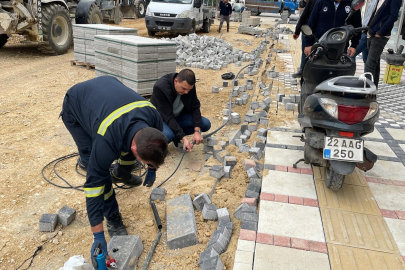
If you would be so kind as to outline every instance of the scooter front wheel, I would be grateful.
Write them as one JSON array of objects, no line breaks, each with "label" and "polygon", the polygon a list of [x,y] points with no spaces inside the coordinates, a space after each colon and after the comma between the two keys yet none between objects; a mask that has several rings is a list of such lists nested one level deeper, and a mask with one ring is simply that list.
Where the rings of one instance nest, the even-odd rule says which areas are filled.
[{"label": "scooter front wheel", "polygon": [[324,167],[325,183],[326,187],[332,190],[339,190],[342,186],[344,182],[345,176],[345,175],[335,172],[330,166]]}]

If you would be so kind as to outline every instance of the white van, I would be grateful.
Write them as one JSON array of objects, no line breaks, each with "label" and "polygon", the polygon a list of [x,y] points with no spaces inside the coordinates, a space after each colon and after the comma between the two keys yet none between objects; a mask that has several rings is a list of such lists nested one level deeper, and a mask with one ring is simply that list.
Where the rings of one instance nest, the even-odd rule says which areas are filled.
[{"label": "white van", "polygon": [[145,21],[149,36],[154,36],[156,32],[171,32],[185,34],[195,33],[195,31],[200,29],[203,32],[208,33],[210,30],[210,25],[214,23],[215,11],[215,7],[204,4],[202,0],[151,0],[147,8],[145,16]]}]

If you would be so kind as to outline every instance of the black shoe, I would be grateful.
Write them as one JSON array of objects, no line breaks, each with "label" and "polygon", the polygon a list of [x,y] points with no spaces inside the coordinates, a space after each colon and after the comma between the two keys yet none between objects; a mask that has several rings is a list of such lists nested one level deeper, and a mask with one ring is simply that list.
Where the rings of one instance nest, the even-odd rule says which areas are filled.
[{"label": "black shoe", "polygon": [[122,218],[120,213],[116,213],[118,214],[114,214],[110,219],[107,219],[107,227],[108,233],[111,239],[114,236],[124,235],[128,235],[127,231],[122,221]]},{"label": "black shoe", "polygon": [[227,32],[229,32],[229,29],[227,29]]},{"label": "black shoe", "polygon": [[87,170],[86,166],[82,163],[80,155],[77,160],[77,164],[82,170],[87,171]]},{"label": "black shoe", "polygon": [[300,71],[296,73],[294,73],[290,76],[293,78],[299,78],[303,75],[302,74]]},{"label": "black shoe", "polygon": [[218,29],[217,32],[220,33],[220,29]]},{"label": "black shoe", "polygon": [[125,179],[119,178],[114,176],[114,175],[111,170],[111,175],[112,183],[117,184],[117,183],[121,183],[128,186],[132,187],[136,187],[141,185],[143,182],[142,178],[139,176],[138,176],[131,174],[131,176],[129,178]]}]

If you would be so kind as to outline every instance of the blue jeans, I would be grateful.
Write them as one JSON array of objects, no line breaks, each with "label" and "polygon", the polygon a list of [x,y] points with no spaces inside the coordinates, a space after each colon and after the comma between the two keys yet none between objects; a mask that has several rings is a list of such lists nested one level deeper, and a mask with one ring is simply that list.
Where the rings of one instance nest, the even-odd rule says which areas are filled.
[{"label": "blue jeans", "polygon": [[306,55],[304,54],[305,46],[305,36],[301,33],[302,49],[302,53],[301,62],[300,69],[302,73],[303,69],[305,63]]},{"label": "blue jeans", "polygon": [[[192,120],[192,115],[190,114],[183,114],[175,118],[176,121],[180,126],[183,130],[186,135],[189,135],[194,134],[194,127],[195,127]],[[164,128],[163,129],[163,133],[166,137],[166,138],[169,144],[171,142],[175,140],[175,135],[168,125],[164,122],[163,124]],[[202,132],[204,132],[208,131],[211,127],[211,123],[207,118],[203,117],[202,118],[202,126],[200,127]]]},{"label": "blue jeans", "polygon": [[367,40],[367,34],[365,33],[364,32],[361,36],[361,38],[357,47],[356,48],[356,52],[353,58],[354,61],[356,57],[356,56],[362,53],[362,58],[364,63],[366,63],[368,55]]}]

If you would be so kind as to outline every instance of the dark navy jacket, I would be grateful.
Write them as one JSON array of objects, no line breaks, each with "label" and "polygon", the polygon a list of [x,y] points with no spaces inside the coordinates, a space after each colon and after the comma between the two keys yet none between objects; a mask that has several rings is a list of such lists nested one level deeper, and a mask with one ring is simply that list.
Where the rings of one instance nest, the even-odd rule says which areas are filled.
[{"label": "dark navy jacket", "polygon": [[[173,113],[173,104],[178,94],[175,89],[174,84],[174,79],[178,73],[171,73],[163,76],[156,82],[153,88],[153,93],[150,101],[154,105],[161,115],[164,121],[173,132],[177,140],[181,140],[186,135],[183,130],[178,123],[177,123]],[[184,105],[184,107],[181,114],[191,114],[194,127],[202,127],[202,120],[200,108],[200,102],[197,97],[196,89],[195,85],[187,94],[181,95],[181,100]]]},{"label": "dark navy jacket", "polygon": [[115,78],[110,76],[102,76],[91,80],[80,83],[70,88],[66,94],[68,100],[70,113],[88,133],[92,138],[92,148],[87,171],[86,181],[84,185],[84,189],[86,194],[86,203],[88,215],[92,227],[103,221],[103,209],[105,194],[95,191],[100,190],[104,190],[104,186],[112,180],[109,171],[110,166],[114,160],[125,156],[125,160],[136,160],[131,150],[131,142],[135,134],[140,130],[146,127],[152,127],[162,131],[163,129],[163,122],[159,113],[152,104],[131,89],[125,86]]},{"label": "dark navy jacket", "polygon": [[401,0],[385,0],[385,1],[380,8],[376,13],[372,21],[369,26],[369,33],[372,37],[377,33],[381,36],[390,36],[394,24],[398,17],[402,2]]},{"label": "dark navy jacket", "polygon": [[[334,0],[318,0],[315,4],[311,15],[309,19],[308,24],[311,28],[314,34],[318,39],[326,32],[332,28],[336,27],[345,26],[345,21],[350,11],[351,0],[341,0],[337,10],[335,9]],[[357,28],[362,26],[361,17],[361,13],[362,12],[358,11],[348,20],[347,24]],[[354,35],[351,40],[351,47],[356,48],[359,42],[360,35]],[[305,46],[312,46],[315,42],[314,38],[310,36],[306,36],[305,41]]]},{"label": "dark navy jacket", "polygon": [[220,15],[229,16],[232,12],[232,6],[229,2],[226,4],[222,1],[221,0],[219,5]]}]

